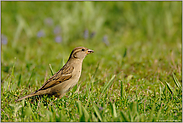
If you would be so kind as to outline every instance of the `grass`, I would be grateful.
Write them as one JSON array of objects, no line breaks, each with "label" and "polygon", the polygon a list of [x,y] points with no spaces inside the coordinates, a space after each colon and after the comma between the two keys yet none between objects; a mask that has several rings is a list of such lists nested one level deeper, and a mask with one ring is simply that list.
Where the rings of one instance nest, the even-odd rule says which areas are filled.
[{"label": "grass", "polygon": [[[1,122],[54,122],[58,121],[67,122],[77,122],[81,121],[96,122],[172,122],[182,122],[182,64],[181,60],[182,54],[182,46],[181,42],[182,38],[182,25],[181,21],[182,15],[182,2],[98,2],[13,2],[1,1],[2,12],[1,25],[2,38],[1,61]],[[15,104],[16,99],[32,92],[39,88],[45,81],[62,67],[66,62],[72,49],[78,46],[83,46],[94,50],[95,52],[87,56],[84,60],[82,74],[79,83],[62,98],[55,101],[53,97],[44,97],[37,101],[32,102],[28,99]]]}]

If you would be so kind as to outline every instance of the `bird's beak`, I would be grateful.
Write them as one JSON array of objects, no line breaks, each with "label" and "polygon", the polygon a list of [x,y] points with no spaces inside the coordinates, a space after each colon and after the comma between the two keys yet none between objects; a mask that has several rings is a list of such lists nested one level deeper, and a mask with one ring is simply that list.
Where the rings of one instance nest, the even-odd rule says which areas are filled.
[{"label": "bird's beak", "polygon": [[95,52],[93,50],[89,49],[86,51],[86,54],[89,54]]}]

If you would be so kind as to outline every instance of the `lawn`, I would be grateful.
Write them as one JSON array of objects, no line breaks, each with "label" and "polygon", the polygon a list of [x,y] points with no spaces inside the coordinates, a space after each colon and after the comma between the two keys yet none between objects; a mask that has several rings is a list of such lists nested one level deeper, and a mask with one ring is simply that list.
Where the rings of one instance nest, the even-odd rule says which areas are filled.
[{"label": "lawn", "polygon": [[[79,122],[83,121],[94,122],[182,122],[182,1],[162,2],[123,2],[64,2],[60,1],[48,2],[22,2],[24,1],[13,2],[1,1],[1,122],[8,122]],[[61,99],[54,100],[54,97],[49,97],[45,96],[41,99],[31,98],[15,103],[15,100],[33,92],[41,87],[46,80],[54,73],[61,69],[66,62],[72,50],[79,46],[83,46],[95,51],[84,59],[81,77],[77,85],[72,89]]]}]

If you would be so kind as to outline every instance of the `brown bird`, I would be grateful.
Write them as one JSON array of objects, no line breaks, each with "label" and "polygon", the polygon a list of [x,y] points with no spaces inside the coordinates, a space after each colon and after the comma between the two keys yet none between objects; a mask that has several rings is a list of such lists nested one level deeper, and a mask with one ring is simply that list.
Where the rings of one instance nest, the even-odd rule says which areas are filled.
[{"label": "brown bird", "polygon": [[16,102],[19,101],[23,100],[23,99],[38,95],[53,95],[58,98],[58,97],[60,98],[65,95],[66,91],[67,92],[76,85],[80,77],[82,68],[82,64],[83,60],[85,57],[87,55],[94,52],[93,50],[83,47],[77,47],[75,48],[74,48],[70,55],[70,56],[66,64],[56,73],[49,79],[43,84],[43,86],[36,91],[35,92],[23,97],[16,100]]}]

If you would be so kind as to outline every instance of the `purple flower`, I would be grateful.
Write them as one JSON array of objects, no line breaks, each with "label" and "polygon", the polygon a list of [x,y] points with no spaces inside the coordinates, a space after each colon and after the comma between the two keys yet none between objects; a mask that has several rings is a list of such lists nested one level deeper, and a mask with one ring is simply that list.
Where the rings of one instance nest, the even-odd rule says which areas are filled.
[{"label": "purple flower", "polygon": [[106,34],[103,38],[103,42],[104,42],[106,46],[109,46],[109,43],[107,35]]},{"label": "purple flower", "polygon": [[62,42],[62,37],[60,36],[56,36],[55,39],[56,42],[58,43]]},{"label": "purple flower", "polygon": [[5,45],[6,45],[8,41],[7,42],[7,37],[2,34],[1,37],[1,43]]},{"label": "purple flower", "polygon": [[89,34],[88,30],[86,29],[84,32],[84,39],[87,39]]},{"label": "purple flower", "polygon": [[93,38],[94,37],[96,33],[94,32],[93,31],[90,35],[90,38]]},{"label": "purple flower", "polygon": [[43,37],[45,36],[45,34],[43,30],[41,30],[37,33],[37,37],[40,37],[38,38]]},{"label": "purple flower", "polygon": [[99,107],[99,111],[103,110],[103,107]]},{"label": "purple flower", "polygon": [[57,25],[54,29],[54,34],[59,34],[61,31],[60,27],[58,26]]},{"label": "purple flower", "polygon": [[50,26],[53,25],[53,21],[52,18],[46,18],[44,21],[45,24]]}]

